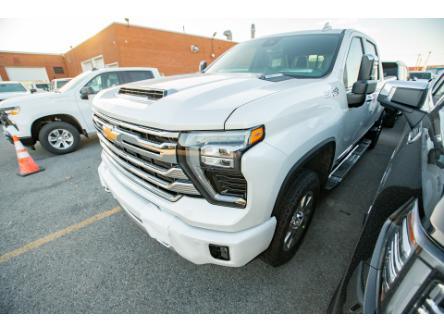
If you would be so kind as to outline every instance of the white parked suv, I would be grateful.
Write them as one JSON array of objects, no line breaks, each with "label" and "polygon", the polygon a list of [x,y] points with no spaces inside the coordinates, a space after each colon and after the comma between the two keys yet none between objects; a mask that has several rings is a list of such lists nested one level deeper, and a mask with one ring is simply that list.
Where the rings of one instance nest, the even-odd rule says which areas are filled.
[{"label": "white parked suv", "polygon": [[[1,120],[5,124],[12,124],[18,131],[18,136],[24,144],[33,146],[38,140],[46,150],[55,154],[63,154],[71,152],[78,148],[81,134],[87,135],[96,131],[92,121],[92,108],[91,101],[96,94],[103,89],[131,82],[161,77],[156,68],[106,68],[86,72],[77,76],[61,88],[53,92],[35,94],[9,99],[0,103]],[[11,134],[5,129],[6,136],[10,138]]]},{"label": "white parked suv", "polygon": [[322,188],[331,188],[338,184],[365,150],[375,145],[381,130],[381,107],[376,98],[383,79],[376,44],[370,37],[353,30],[325,30],[283,34],[249,41],[233,47],[201,73],[141,82],[103,91],[94,100],[94,120],[103,150],[99,174],[103,187],[111,193],[136,223],[161,243],[195,264],[211,263],[228,266],[242,266],[260,254],[263,259],[275,266],[285,263],[294,255],[312,218]]}]

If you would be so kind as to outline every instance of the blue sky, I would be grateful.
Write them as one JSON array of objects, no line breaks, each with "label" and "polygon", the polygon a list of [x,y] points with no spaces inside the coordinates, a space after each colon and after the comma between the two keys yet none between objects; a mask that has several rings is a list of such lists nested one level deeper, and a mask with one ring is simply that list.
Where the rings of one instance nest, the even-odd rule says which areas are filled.
[{"label": "blue sky", "polygon": [[[255,23],[257,36],[290,31],[322,28],[327,21],[335,28],[354,28],[370,35],[378,42],[382,60],[401,60],[410,66],[414,66],[418,58],[418,54],[422,54],[422,65],[431,50],[431,54],[428,64],[444,64],[444,19],[353,19],[349,18],[341,19],[322,18],[266,19],[224,19],[220,18],[206,19],[154,18],[130,17],[130,23],[134,24],[175,31],[182,31],[185,27],[185,32],[205,36],[210,36],[217,31],[216,37],[223,38],[223,31],[231,29],[235,41],[241,41],[248,40],[250,35],[250,24]],[[0,50],[36,52],[63,53],[105,27],[113,21],[123,22],[123,17],[82,17],[54,18],[0,19]]]}]

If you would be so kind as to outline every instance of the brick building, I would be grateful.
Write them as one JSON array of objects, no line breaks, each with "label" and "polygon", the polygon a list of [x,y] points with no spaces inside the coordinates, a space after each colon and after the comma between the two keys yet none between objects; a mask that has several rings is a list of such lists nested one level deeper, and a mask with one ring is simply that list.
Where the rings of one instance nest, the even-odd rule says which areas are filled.
[{"label": "brick building", "polygon": [[234,42],[169,31],[117,23],[113,23],[97,34],[61,55],[12,52],[0,52],[0,75],[3,80],[14,80],[28,76],[33,78],[27,80],[43,80],[45,69],[48,80],[64,77],[73,77],[85,70],[103,67],[121,67],[136,66],[157,67],[162,74],[169,75],[196,72],[200,60],[206,60],[208,63],[234,45]]},{"label": "brick building", "polygon": [[0,51],[0,79],[5,80],[10,80],[9,76],[13,77],[13,80],[24,81],[42,81],[51,80],[55,78],[60,78],[67,77],[67,71],[63,55],[51,54],[24,53],[20,52],[8,52]]}]

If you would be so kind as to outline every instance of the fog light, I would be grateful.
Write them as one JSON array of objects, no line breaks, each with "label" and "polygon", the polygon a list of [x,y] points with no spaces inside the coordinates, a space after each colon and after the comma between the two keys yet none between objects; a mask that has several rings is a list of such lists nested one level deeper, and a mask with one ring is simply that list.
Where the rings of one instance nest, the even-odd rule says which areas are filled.
[{"label": "fog light", "polygon": [[229,248],[230,247],[211,244],[210,243],[209,248],[211,256],[217,259],[223,260],[227,261],[230,260],[229,249]]}]

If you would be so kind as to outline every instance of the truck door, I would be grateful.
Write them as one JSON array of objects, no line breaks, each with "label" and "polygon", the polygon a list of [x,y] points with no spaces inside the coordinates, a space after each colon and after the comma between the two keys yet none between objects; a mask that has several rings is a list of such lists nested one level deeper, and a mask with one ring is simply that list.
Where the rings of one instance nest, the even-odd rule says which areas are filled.
[{"label": "truck door", "polygon": [[92,94],[88,95],[88,99],[82,99],[81,95],[77,96],[77,99],[80,112],[86,126],[86,130],[89,132],[94,132],[95,130],[92,119],[92,100],[98,92],[104,89],[121,84],[120,72],[115,72],[108,72],[99,74],[90,80],[84,87],[91,87]]},{"label": "truck door", "polygon": [[[364,133],[363,132],[368,121],[368,107],[369,103],[367,100],[364,104],[358,107],[349,107],[345,114],[343,125],[343,140],[342,144],[345,149],[350,148],[353,144],[357,142]],[[361,37],[353,37],[348,52],[343,75],[346,92],[351,92],[353,84],[357,81],[362,57],[364,53],[363,41]]]}]

